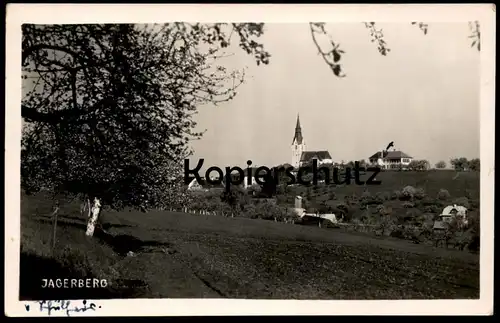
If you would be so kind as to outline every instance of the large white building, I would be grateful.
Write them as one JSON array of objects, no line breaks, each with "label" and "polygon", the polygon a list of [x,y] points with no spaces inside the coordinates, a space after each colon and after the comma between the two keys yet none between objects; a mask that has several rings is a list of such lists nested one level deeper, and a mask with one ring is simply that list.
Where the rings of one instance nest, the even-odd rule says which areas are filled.
[{"label": "large white building", "polygon": [[370,164],[378,166],[383,169],[399,169],[408,167],[413,159],[412,157],[401,151],[395,151],[397,150],[389,151],[384,150],[379,152],[378,152],[373,155],[369,157]]}]

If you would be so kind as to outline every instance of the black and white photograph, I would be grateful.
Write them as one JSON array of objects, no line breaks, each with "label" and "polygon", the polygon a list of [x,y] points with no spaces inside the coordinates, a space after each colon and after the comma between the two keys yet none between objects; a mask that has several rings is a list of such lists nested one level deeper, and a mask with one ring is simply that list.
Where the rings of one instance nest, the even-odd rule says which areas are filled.
[{"label": "black and white photograph", "polygon": [[[328,5],[313,10],[318,16],[302,14],[302,19],[270,20],[270,11],[279,16],[281,10],[261,8],[261,19],[253,6],[226,5],[226,12],[201,4],[189,18],[186,8],[177,16],[170,14],[168,4],[144,12],[131,6],[100,11],[94,6],[95,23],[78,7],[24,5],[24,11],[10,7],[20,23],[10,25],[7,9],[7,40],[16,41],[6,48],[13,65],[7,68],[6,147],[6,202],[12,211],[6,214],[6,264],[12,260],[10,282],[14,316],[61,316],[112,315],[109,303],[121,301],[245,300],[298,302],[281,314],[301,313],[301,301],[438,300],[477,302],[477,311],[487,315],[492,308],[494,128],[495,5],[455,5],[440,22],[435,16],[444,10],[430,5],[412,15],[408,5],[399,5],[383,14],[385,5],[373,5],[381,12],[361,8],[325,19]],[[123,302],[132,315],[145,314],[148,308]],[[193,310],[185,302],[183,307],[156,309],[160,314]],[[218,313],[239,314],[221,304]],[[296,6],[290,17],[301,14],[300,4]],[[343,9],[343,5],[330,5],[333,12]],[[50,18],[31,19],[52,11]],[[459,312],[475,307],[465,302]],[[204,7],[208,16],[199,20]],[[313,305],[304,312],[315,314]],[[391,309],[401,313],[396,302]],[[353,305],[351,315],[361,309]]]}]

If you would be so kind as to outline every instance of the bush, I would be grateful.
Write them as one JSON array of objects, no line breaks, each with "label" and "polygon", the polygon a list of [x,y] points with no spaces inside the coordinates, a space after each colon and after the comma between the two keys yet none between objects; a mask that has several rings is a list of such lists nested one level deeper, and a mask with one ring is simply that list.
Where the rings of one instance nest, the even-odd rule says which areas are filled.
[{"label": "bush", "polygon": [[267,201],[257,204],[255,211],[257,217],[266,220],[270,220],[281,221],[283,220],[286,213],[286,208],[277,205],[268,201]]},{"label": "bush", "polygon": [[338,203],[334,210],[334,213],[339,215],[340,216],[338,217],[343,219],[343,221],[347,222],[351,221],[352,217],[349,206],[348,205],[344,203],[340,203],[339,205]]},{"label": "bush", "polygon": [[441,211],[441,207],[439,207],[436,205],[428,205],[423,208],[423,210],[426,214],[427,213],[439,214]]},{"label": "bush", "polygon": [[410,202],[406,201],[408,202],[405,202],[401,205],[405,208],[414,208],[415,204],[414,206],[414,203]]},{"label": "bush", "polygon": [[480,243],[480,215],[479,211],[473,211],[468,213],[468,230],[470,234],[470,239],[469,243],[468,248],[471,251],[477,252],[479,251]]},{"label": "bush", "polygon": [[417,188],[419,189],[415,189],[414,195],[414,199],[415,198],[419,200],[421,200],[425,198],[426,197],[425,190],[421,188]]},{"label": "bush", "polygon": [[469,231],[458,231],[454,232],[449,241],[454,247],[460,250],[464,250],[465,248],[471,244],[471,241],[473,237],[473,234]]},{"label": "bush", "polygon": [[392,192],[391,195],[391,200],[397,200],[401,198],[402,194],[400,191],[396,190]]},{"label": "bush", "polygon": [[468,209],[470,208],[469,199],[466,197],[461,197],[456,199],[451,203],[458,205],[463,206]]},{"label": "bush", "polygon": [[382,235],[390,235],[391,232],[396,228],[396,224],[394,220],[391,216],[386,215],[381,217],[379,224],[377,228],[379,230],[380,230]]},{"label": "bush", "polygon": [[412,186],[407,186],[403,188],[402,193],[402,197],[406,200],[413,199],[416,193],[416,189]]},{"label": "bush", "polygon": [[325,203],[323,203],[319,206],[318,211],[320,214],[333,213],[334,208],[332,206]]},{"label": "bush", "polygon": [[417,209],[411,209],[407,211],[406,212],[404,218],[405,222],[407,222],[415,225],[416,224],[421,225],[424,221],[424,219],[422,217],[422,212]]},{"label": "bush", "polygon": [[437,199],[443,201],[444,201],[448,200],[451,196],[448,190],[444,189],[440,189],[437,195]]},{"label": "bush", "polygon": [[479,200],[475,199],[469,201],[469,205],[471,210],[479,210],[480,206],[480,204]]},{"label": "bush", "polygon": [[368,191],[364,191],[361,196],[361,201],[367,201],[371,199],[372,197],[371,193]]},{"label": "bush", "polygon": [[377,195],[381,200],[385,201],[389,201],[391,198],[391,194],[389,192],[385,192],[386,191],[382,192],[378,192]]},{"label": "bush", "polygon": [[401,226],[396,226],[395,225],[389,234],[390,236],[395,238],[404,239],[405,237],[404,228]]},{"label": "bush", "polygon": [[243,211],[241,215],[247,218],[254,219],[258,217],[257,214],[256,206],[253,204],[249,204],[245,206]]}]

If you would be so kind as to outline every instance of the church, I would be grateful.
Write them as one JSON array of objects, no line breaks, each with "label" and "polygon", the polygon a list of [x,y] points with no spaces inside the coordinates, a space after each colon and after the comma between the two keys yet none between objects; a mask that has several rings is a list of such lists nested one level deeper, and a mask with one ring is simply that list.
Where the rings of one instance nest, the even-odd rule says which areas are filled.
[{"label": "church", "polygon": [[291,165],[296,169],[304,165],[311,162],[315,159],[318,161],[318,164],[322,164],[333,163],[331,155],[328,151],[307,151],[305,141],[302,132],[300,122],[299,115],[297,115],[297,121],[295,129],[295,132],[292,143],[292,160]]}]

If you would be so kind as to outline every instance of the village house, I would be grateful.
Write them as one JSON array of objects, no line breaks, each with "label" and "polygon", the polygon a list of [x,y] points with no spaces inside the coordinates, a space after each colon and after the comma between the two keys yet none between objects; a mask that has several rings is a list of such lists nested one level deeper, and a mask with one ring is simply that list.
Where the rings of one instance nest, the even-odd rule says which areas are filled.
[{"label": "village house", "polygon": [[446,229],[451,222],[455,219],[460,229],[461,228],[467,227],[468,223],[467,214],[467,208],[455,204],[445,207],[440,215],[438,220],[434,222],[433,230],[437,231],[441,231]]},{"label": "village house", "polygon": [[413,159],[414,158],[401,151],[394,150],[390,151],[383,150],[383,151],[378,152],[373,155],[369,157],[370,164],[375,165],[383,169],[406,169],[410,164]]}]

